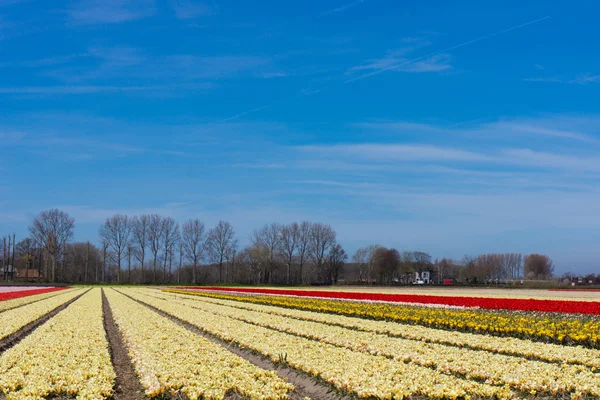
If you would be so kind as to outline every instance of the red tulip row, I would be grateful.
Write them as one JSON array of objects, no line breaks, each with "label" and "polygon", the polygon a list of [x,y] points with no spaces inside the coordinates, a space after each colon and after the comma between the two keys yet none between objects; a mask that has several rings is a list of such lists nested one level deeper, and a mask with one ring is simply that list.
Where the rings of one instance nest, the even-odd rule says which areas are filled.
[{"label": "red tulip row", "polygon": [[547,312],[587,314],[600,315],[600,302],[560,300],[522,299],[455,296],[416,295],[410,294],[394,294],[326,291],[316,290],[290,290],[255,288],[194,287],[186,287],[182,289],[194,289],[231,292],[294,296],[303,297],[313,297],[352,300],[361,300],[442,305],[490,309]]},{"label": "red tulip row", "polygon": [[4,292],[0,292],[0,301],[4,301],[28,296],[36,295],[50,292],[62,290],[66,289],[66,287],[45,287],[47,288],[42,288],[26,290],[14,291]]}]

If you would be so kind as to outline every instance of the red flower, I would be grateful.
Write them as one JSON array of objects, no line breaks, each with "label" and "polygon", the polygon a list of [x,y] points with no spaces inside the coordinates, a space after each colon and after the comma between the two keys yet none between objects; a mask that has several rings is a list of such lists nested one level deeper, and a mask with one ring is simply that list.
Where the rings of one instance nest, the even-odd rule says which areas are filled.
[{"label": "red flower", "polygon": [[392,294],[349,292],[338,292],[311,290],[292,290],[245,288],[201,287],[186,287],[190,289],[212,290],[231,292],[300,296],[305,297],[316,297],[337,299],[378,301],[446,305],[468,307],[478,307],[484,309],[495,309],[529,311],[588,314],[600,315],[600,302],[586,301],[554,300],[497,298],[488,298],[457,296],[438,296],[403,294]]}]

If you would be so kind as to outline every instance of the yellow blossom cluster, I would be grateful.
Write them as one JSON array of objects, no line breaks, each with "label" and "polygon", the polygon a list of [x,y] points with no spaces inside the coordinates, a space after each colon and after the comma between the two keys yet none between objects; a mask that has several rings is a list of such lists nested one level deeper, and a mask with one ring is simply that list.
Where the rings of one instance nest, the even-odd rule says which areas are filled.
[{"label": "yellow blossom cluster", "polygon": [[590,367],[594,371],[600,371],[600,352],[595,349],[586,348],[581,346],[566,346],[549,343],[536,342],[529,340],[510,337],[500,337],[456,331],[442,330],[423,326],[337,315],[243,302],[244,296],[238,300],[227,300],[201,296],[191,296],[182,294],[162,292],[166,295],[181,299],[193,300],[231,306],[240,309],[284,316],[300,320],[318,322],[363,331],[383,334],[395,337],[449,345],[477,350],[482,350],[494,353],[510,355],[550,362],[582,365]]},{"label": "yellow blossom cluster", "polygon": [[[179,304],[257,325],[343,347],[353,350],[387,357],[434,368],[438,371],[487,382],[496,385],[507,385],[523,392],[542,392],[554,395],[561,393],[574,393],[600,396],[600,375],[595,373],[589,368],[579,365],[557,364],[486,352],[433,343],[391,337],[387,335],[350,329],[319,322],[314,322],[239,308],[234,305],[220,305],[210,301],[200,301],[178,297],[166,300]],[[156,296],[153,291],[147,291],[151,295]]]},{"label": "yellow blossom cluster", "polygon": [[278,362],[284,362],[297,369],[326,381],[340,390],[349,392],[363,398],[399,399],[415,395],[433,398],[457,398],[482,397],[513,398],[516,394],[506,386],[496,386],[447,374],[433,369],[398,359],[362,352],[316,340],[267,328],[196,308],[183,305],[171,300],[158,299],[150,290],[123,289],[124,293],[177,318],[187,322],[226,341],[236,343],[241,346],[253,350]]},{"label": "yellow blossom cluster", "polygon": [[36,295],[26,296],[4,301],[0,301],[0,312],[1,312],[39,301],[75,290],[74,288],[71,288],[60,291],[56,291],[44,293]]},{"label": "yellow blossom cluster", "polygon": [[600,345],[600,317],[593,315],[587,316],[524,312],[473,309],[434,308],[386,303],[378,303],[278,296],[258,295],[244,296],[215,293],[169,290],[170,292],[183,293],[225,299],[242,299],[247,302],[350,316],[380,320],[384,320],[428,326],[438,328],[479,333],[487,333],[504,336],[549,340],[561,343],[566,340],[581,344],[595,346]]},{"label": "yellow blossom cluster", "polygon": [[59,295],[53,296],[42,301],[35,302],[24,307],[15,308],[0,313],[0,340],[16,332],[20,329],[42,317],[58,307],[73,299],[84,292],[84,289],[79,289],[66,292],[63,292]]},{"label": "yellow blossom cluster", "polygon": [[273,399],[285,399],[294,386],[284,380],[273,371],[266,371],[235,355],[218,345],[186,329],[140,304],[111,289],[106,292],[114,318],[122,334],[136,371],[148,397],[154,397],[164,395],[183,395],[189,399],[223,399],[228,392],[236,392],[247,398],[264,400]]},{"label": "yellow blossom cluster", "polygon": [[102,318],[101,289],[93,289],[38,328],[16,345],[5,352],[0,358],[0,390],[9,400],[26,399],[40,399],[59,396],[74,397],[78,399],[95,399],[112,397],[115,373],[112,367]]}]

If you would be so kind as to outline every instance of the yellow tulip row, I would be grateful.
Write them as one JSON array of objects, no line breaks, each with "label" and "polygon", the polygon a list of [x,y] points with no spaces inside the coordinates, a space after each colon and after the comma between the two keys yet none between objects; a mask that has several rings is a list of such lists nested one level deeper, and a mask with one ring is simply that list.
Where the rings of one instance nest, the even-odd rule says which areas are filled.
[{"label": "yellow tulip row", "polygon": [[[209,301],[197,301],[190,299],[172,298],[168,301],[257,325],[343,347],[353,350],[392,358],[434,368],[438,371],[483,381],[497,385],[507,385],[523,392],[545,392],[553,395],[573,392],[578,395],[585,394],[600,396],[600,375],[583,366],[550,363],[450,346],[391,337],[385,335],[333,326],[318,322],[304,321],[292,318],[238,308],[234,306],[214,304]],[[148,291],[151,295],[156,296],[155,292]]]},{"label": "yellow tulip row", "polygon": [[46,299],[69,292],[76,289],[71,288],[60,291],[56,292],[56,291],[52,292],[44,293],[36,295],[21,297],[9,300],[0,301],[0,312],[36,302],[37,301]]},{"label": "yellow tulip row", "polygon": [[183,306],[177,302],[161,299],[152,294],[138,290],[126,289],[125,293],[164,312],[189,323],[224,340],[255,351],[277,362],[286,362],[292,367],[311,375],[319,377],[340,390],[355,394],[362,398],[399,399],[415,395],[436,398],[483,397],[512,398],[516,395],[508,387],[491,385],[446,374],[418,365],[377,355],[369,354],[259,326],[199,309]]},{"label": "yellow tulip row", "polygon": [[177,396],[182,395],[189,399],[223,399],[228,392],[235,392],[252,399],[285,399],[294,386],[285,381],[272,371],[266,371],[231,353],[219,345],[191,332],[177,324],[110,288],[106,293],[115,320],[122,334],[137,373],[148,397],[167,395]]},{"label": "yellow tulip row", "polygon": [[73,299],[84,292],[84,289],[79,289],[66,292],[26,306],[5,311],[0,314],[0,340],[16,332],[20,329],[42,317],[58,307]]},{"label": "yellow tulip row", "polygon": [[596,316],[580,316],[544,313],[540,314],[533,313],[489,310],[441,308],[422,307],[398,304],[362,302],[261,295],[252,295],[246,296],[215,293],[168,290],[175,293],[190,293],[196,295],[224,299],[242,299],[247,302],[350,316],[380,320],[385,320],[426,326],[444,329],[517,337],[562,343],[566,341],[593,347],[600,347],[600,319]]},{"label": "yellow tulip row", "polygon": [[318,322],[363,331],[384,334],[389,336],[449,345],[501,354],[512,355],[549,362],[584,365],[589,367],[594,371],[600,370],[600,351],[579,346],[566,346],[548,343],[534,342],[529,340],[510,337],[500,337],[463,332],[443,330],[422,326],[353,317],[272,306],[244,302],[244,297],[234,300],[228,300],[202,296],[192,296],[184,294],[162,292],[168,295],[177,298],[194,300],[230,306],[246,310],[288,317],[300,320]]},{"label": "yellow tulip row", "polygon": [[101,296],[100,289],[93,289],[38,328],[16,345],[5,352],[0,358],[0,390],[9,400],[26,399],[41,399],[60,396],[73,397],[80,399],[94,399],[112,397],[115,374],[112,366],[103,324]]}]

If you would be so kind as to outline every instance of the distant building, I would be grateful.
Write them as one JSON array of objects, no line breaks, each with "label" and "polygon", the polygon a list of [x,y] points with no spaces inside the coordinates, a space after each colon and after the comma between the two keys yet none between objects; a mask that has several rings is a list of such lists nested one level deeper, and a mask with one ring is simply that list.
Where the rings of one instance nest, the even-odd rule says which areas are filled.
[{"label": "distant building", "polygon": [[21,280],[38,280],[40,277],[39,271],[36,269],[29,269],[21,268],[23,269],[18,269],[17,272],[16,279]]}]

